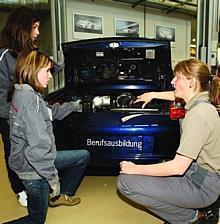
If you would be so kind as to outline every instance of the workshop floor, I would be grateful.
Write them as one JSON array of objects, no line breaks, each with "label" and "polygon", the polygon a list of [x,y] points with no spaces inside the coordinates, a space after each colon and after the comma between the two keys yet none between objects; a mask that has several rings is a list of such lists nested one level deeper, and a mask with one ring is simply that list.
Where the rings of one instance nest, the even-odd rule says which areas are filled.
[{"label": "workshop floor", "polygon": [[[118,194],[116,188],[116,176],[85,176],[78,190],[77,195],[81,197],[82,201],[79,205],[71,207],[62,206],[55,208],[49,208],[47,217],[46,224],[70,224],[74,223],[79,224],[162,224],[163,222],[149,214],[144,210],[137,208],[121,199]],[[5,166],[2,143],[0,137],[0,175],[1,173],[0,182],[0,223],[18,218],[27,214],[26,208],[23,207],[18,204],[15,194],[11,190],[9,183]]]}]

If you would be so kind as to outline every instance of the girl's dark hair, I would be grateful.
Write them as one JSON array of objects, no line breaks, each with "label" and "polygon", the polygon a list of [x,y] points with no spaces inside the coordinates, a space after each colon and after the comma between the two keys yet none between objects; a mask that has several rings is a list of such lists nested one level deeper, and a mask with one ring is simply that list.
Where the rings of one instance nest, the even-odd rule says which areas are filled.
[{"label": "girl's dark hair", "polygon": [[24,6],[22,6],[17,8],[10,14],[6,23],[0,34],[0,48],[9,48],[13,56],[17,57],[18,54],[22,51],[30,50],[35,49],[37,48],[37,44],[33,41],[31,37],[32,25],[36,22],[40,22],[40,18],[36,12],[31,8]]}]

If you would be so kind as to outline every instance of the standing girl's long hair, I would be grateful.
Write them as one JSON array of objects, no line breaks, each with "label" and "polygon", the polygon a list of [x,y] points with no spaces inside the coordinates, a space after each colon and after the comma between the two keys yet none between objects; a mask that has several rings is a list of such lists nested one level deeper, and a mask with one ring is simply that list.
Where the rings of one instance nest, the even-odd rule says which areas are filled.
[{"label": "standing girl's long hair", "polygon": [[20,52],[35,49],[37,48],[37,44],[35,40],[34,42],[31,37],[32,27],[32,25],[36,22],[40,22],[40,19],[37,13],[31,8],[24,6],[16,8],[11,14],[10,14],[6,23],[0,34],[0,48],[8,48],[11,52],[14,57],[18,57],[17,56]]}]

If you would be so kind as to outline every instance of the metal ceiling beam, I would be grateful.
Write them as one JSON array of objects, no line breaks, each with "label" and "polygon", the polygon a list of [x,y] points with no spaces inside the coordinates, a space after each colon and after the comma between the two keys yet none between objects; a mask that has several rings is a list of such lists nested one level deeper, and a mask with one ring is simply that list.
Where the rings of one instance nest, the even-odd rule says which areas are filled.
[{"label": "metal ceiling beam", "polygon": [[139,1],[133,4],[132,7],[133,8],[134,8],[139,5],[141,5],[139,4],[146,1],[144,0],[139,0]]},{"label": "metal ceiling beam", "polygon": [[197,4],[191,3],[190,4],[191,0],[182,1],[180,0],[170,0],[170,2],[173,2],[182,4],[190,6],[197,7]]},{"label": "metal ceiling beam", "polygon": [[179,8],[185,5],[192,6],[198,7],[197,6],[197,5],[190,3],[187,2],[192,0],[179,1],[181,0],[169,0],[172,2],[178,3],[176,5],[172,6],[168,6],[167,9],[164,9],[164,12],[165,10],[168,15],[169,13],[174,11]]},{"label": "metal ceiling beam", "polygon": [[[134,0],[113,0],[113,1],[130,4],[133,8],[137,6],[140,6],[155,9],[163,11],[169,10],[165,13],[169,13],[173,11],[174,8],[176,13],[180,13],[189,15],[196,16],[197,12],[197,5],[188,1],[192,1],[190,0],[183,1],[181,0],[162,0],[164,1],[156,0],[138,0],[140,1]],[[177,2],[177,6],[176,4]]]}]

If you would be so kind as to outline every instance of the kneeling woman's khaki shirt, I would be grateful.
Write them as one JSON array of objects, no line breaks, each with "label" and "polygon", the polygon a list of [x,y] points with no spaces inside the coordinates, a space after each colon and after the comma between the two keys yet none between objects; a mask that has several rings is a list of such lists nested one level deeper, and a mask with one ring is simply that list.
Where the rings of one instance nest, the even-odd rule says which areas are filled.
[{"label": "kneeling woman's khaki shirt", "polygon": [[202,167],[210,171],[216,171],[220,172],[220,118],[216,109],[212,104],[203,101],[208,100],[208,92],[203,92],[196,95],[187,103],[185,107],[187,111],[186,115],[182,122],[182,133],[179,147],[177,153],[188,157],[194,160]]}]

